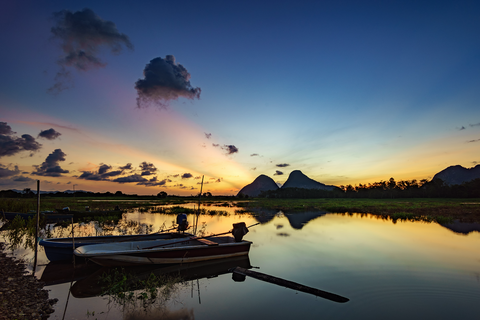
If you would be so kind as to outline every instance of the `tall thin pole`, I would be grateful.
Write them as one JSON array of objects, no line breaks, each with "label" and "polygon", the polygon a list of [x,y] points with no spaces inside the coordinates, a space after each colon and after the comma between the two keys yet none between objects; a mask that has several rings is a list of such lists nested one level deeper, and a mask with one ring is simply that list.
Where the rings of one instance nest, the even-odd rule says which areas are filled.
[{"label": "tall thin pole", "polygon": [[37,210],[36,223],[35,242],[35,253],[34,260],[33,275],[35,275],[36,268],[37,262],[38,243],[39,231],[40,208],[40,180],[37,180]]},{"label": "tall thin pole", "polygon": [[202,177],[201,187],[199,197],[198,204],[198,208],[196,218],[194,222],[194,233],[195,235],[197,231],[198,219],[198,218],[200,214],[200,203],[203,189],[204,175]]}]

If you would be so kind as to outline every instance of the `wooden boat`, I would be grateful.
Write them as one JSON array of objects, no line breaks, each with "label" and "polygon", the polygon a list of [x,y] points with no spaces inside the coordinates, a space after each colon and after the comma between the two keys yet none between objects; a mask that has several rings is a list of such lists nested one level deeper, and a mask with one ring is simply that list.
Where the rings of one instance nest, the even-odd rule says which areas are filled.
[{"label": "wooden boat", "polygon": [[252,242],[234,238],[230,236],[212,236],[207,239],[203,238],[193,237],[187,240],[178,239],[167,241],[164,240],[121,242],[78,247],[74,252],[77,257],[87,258],[92,261],[103,266],[124,266],[189,263],[242,256],[248,254]]},{"label": "wooden boat", "polygon": [[38,243],[44,247],[47,258],[51,261],[58,261],[73,259],[73,250],[80,247],[85,246],[97,245],[106,243],[125,242],[133,242],[149,240],[171,240],[178,239],[183,240],[194,235],[189,233],[179,232],[169,232],[165,233],[157,233],[142,235],[127,235],[83,237],[67,238],[61,238],[43,239]]}]

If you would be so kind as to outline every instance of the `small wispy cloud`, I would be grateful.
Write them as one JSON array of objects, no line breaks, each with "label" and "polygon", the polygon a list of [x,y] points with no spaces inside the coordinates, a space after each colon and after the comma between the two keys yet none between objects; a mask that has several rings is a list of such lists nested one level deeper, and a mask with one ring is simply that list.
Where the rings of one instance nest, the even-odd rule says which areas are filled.
[{"label": "small wispy cloud", "polygon": [[282,164],[278,164],[275,166],[279,167],[283,167],[281,168],[286,167],[290,166],[290,164],[289,164],[284,163]]}]

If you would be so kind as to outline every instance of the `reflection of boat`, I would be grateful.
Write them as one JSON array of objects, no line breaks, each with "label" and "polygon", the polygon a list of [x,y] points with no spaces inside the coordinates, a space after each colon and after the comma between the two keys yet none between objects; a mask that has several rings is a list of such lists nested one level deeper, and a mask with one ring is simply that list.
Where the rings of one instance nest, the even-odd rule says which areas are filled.
[{"label": "reflection of boat", "polygon": [[43,239],[38,243],[44,247],[47,258],[51,261],[70,260],[73,256],[73,245],[76,248],[89,245],[97,245],[103,243],[141,241],[150,240],[161,240],[184,239],[193,235],[189,233],[172,232],[168,233],[157,233],[142,235],[130,235],[104,236],[86,237],[64,238]]},{"label": "reflection of boat", "polygon": [[187,240],[160,241],[156,240],[152,241],[143,241],[102,244],[77,248],[74,252],[76,256],[87,258],[103,266],[120,266],[162,264],[188,263],[247,255],[251,246],[252,242],[240,239],[235,240],[232,236],[215,236],[208,239],[202,238],[191,238]]},{"label": "reflection of boat", "polygon": [[91,274],[96,271],[101,267],[96,264],[92,263],[73,263],[69,261],[53,261],[47,264],[41,276],[40,281],[44,282],[47,286],[59,284],[73,281],[77,281]]},{"label": "reflection of boat", "polygon": [[101,295],[108,285],[104,280],[113,278],[120,271],[122,275],[122,279],[127,279],[128,283],[124,287],[128,287],[130,291],[143,289],[145,282],[152,274],[158,277],[166,278],[166,277],[178,279],[180,281],[186,281],[204,278],[210,278],[229,273],[232,268],[239,267],[247,269],[252,268],[247,254],[239,257],[206,261],[184,264],[178,264],[166,266],[143,266],[129,267],[120,269],[116,268],[103,268],[88,276],[78,281],[72,286],[71,291],[72,295],[77,298],[86,298]]}]

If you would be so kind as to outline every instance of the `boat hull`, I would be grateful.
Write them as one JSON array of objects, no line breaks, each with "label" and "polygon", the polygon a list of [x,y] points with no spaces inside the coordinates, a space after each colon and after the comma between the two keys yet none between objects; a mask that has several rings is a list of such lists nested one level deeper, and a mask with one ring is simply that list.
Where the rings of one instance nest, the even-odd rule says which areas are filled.
[{"label": "boat hull", "polygon": [[173,244],[167,247],[162,246],[150,247],[150,243],[146,242],[135,249],[133,245],[131,249],[118,249],[105,247],[94,251],[94,247],[90,247],[93,251],[80,248],[75,251],[75,255],[86,258],[100,265],[108,267],[119,266],[151,265],[174,264],[181,264],[198,262],[212,260],[239,257],[244,255],[248,255],[252,242],[243,240],[244,241],[236,242],[230,236],[227,242],[220,242],[216,245],[197,244],[195,240],[180,244]]},{"label": "boat hull", "polygon": [[102,244],[107,243],[133,241],[156,240],[184,239],[193,235],[187,233],[165,233],[161,234],[133,235],[104,236],[92,237],[62,238],[43,239],[38,243],[44,247],[47,258],[51,261],[60,261],[69,260],[74,257],[74,250],[82,246]]}]

